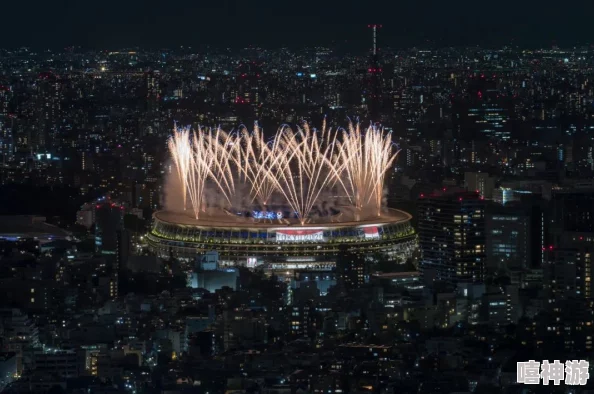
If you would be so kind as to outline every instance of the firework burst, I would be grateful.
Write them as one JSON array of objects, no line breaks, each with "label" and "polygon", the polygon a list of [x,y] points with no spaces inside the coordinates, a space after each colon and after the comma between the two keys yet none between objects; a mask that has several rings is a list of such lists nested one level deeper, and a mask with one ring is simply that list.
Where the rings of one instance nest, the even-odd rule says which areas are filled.
[{"label": "firework burst", "polygon": [[197,219],[205,208],[205,189],[208,181],[215,185],[230,206],[235,193],[237,181],[247,182],[250,186],[251,199],[266,205],[275,192],[282,196],[302,224],[307,222],[323,191],[338,184],[345,190],[356,209],[372,208],[379,216],[382,200],[385,174],[393,163],[398,152],[393,152],[391,135],[373,126],[362,132],[359,125],[350,124],[347,130],[335,131],[327,128],[325,122],[320,130],[313,129],[306,123],[294,130],[287,126],[282,126],[270,143],[266,143],[263,134],[257,125],[251,133],[244,128],[239,133],[228,133],[220,129],[199,129],[195,131],[175,128],[168,144],[181,184],[185,210],[188,198]]},{"label": "firework burst", "polygon": [[193,152],[190,141],[190,129],[179,129],[174,125],[174,132],[168,143],[168,147],[176,168],[178,177],[182,186],[183,206],[184,211],[187,207],[186,202],[187,201],[188,179],[188,175],[192,166],[193,158]]},{"label": "firework burst", "polygon": [[263,133],[256,123],[254,129],[251,133],[245,128],[242,128],[241,134],[237,137],[241,140],[236,144],[236,150],[233,156],[240,173],[251,184],[251,189],[252,201],[256,200],[264,205],[268,204],[275,189],[275,182],[270,178],[269,173],[270,164],[273,160],[273,153],[270,147],[265,141]]},{"label": "firework burst", "polygon": [[365,133],[361,133],[360,124],[354,125],[350,123],[348,129],[344,130],[338,151],[342,166],[340,172],[344,174],[342,183],[354,206],[358,209],[369,207],[379,215],[383,196],[385,173],[391,167],[399,151],[393,152],[391,136],[375,126],[370,126]]},{"label": "firework burst", "polygon": [[277,190],[283,195],[302,223],[307,220],[321,193],[338,179],[339,174],[333,160],[337,146],[336,141],[337,134],[325,128],[325,123],[321,130],[312,130],[307,123],[295,131],[287,127],[283,127],[274,140],[272,150],[273,159],[267,172],[269,180],[275,185]]}]

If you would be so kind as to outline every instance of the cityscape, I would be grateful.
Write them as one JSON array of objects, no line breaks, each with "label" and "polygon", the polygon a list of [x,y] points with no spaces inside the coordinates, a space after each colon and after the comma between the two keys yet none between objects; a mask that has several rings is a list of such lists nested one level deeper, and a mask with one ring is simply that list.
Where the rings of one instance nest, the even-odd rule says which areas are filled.
[{"label": "cityscape", "polygon": [[588,380],[594,350],[594,50],[589,44],[507,45],[454,45],[435,40],[412,46],[391,45],[390,24],[357,23],[353,34],[364,47],[320,39],[319,45],[210,45],[208,36],[194,46],[94,48],[79,45],[45,50],[34,43],[0,48],[0,393],[238,394],[431,393],[594,393],[594,380]]}]

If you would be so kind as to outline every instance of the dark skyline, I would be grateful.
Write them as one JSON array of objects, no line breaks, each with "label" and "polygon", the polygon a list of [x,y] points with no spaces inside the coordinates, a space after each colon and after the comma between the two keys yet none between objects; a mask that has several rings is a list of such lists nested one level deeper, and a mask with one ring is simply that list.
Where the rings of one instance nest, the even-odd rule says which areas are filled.
[{"label": "dark skyline", "polygon": [[366,2],[361,0],[280,2],[271,1],[247,2],[232,0],[198,2],[186,0],[159,1],[155,0],[110,0],[94,3],[65,0],[54,2],[32,0],[28,2],[12,2],[3,5],[3,22],[0,26],[0,48],[11,48],[22,46],[57,49],[72,45],[88,48],[115,48],[128,46],[161,47],[191,46],[240,47],[250,45],[268,47],[343,44],[354,49],[363,49],[369,46],[368,33],[364,27],[369,23],[383,23],[382,45],[393,47],[407,47],[429,43],[436,46],[458,46],[471,45],[498,46],[513,43],[525,46],[551,46],[555,41],[560,47],[587,44],[594,41],[588,18],[594,13],[594,3],[571,0],[558,7],[551,1],[522,1],[501,0],[497,2],[480,3],[463,0],[453,3],[432,0],[421,2],[408,0],[399,2]]}]

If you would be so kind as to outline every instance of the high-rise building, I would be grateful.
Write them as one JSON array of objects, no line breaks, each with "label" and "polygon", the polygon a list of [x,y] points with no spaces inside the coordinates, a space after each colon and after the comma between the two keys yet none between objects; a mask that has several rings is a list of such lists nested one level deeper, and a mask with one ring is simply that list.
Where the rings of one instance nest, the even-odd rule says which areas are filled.
[{"label": "high-rise building", "polygon": [[6,162],[11,160],[14,156],[14,140],[13,136],[14,128],[14,120],[9,115],[9,105],[12,98],[12,91],[9,87],[0,85],[0,147],[1,163],[5,164]]},{"label": "high-rise building", "polygon": [[61,83],[57,76],[51,73],[42,73],[38,79],[34,96],[37,102],[36,109],[38,122],[35,133],[32,137],[35,150],[41,153],[50,152],[55,154],[61,140],[58,137],[59,130],[58,130],[60,118],[62,111],[63,92]]},{"label": "high-rise building", "polygon": [[112,202],[107,201],[96,206],[95,217],[95,242],[96,252],[100,254],[107,255],[111,263],[109,290],[110,297],[114,299],[117,298],[119,290],[119,272],[120,268],[125,266],[129,255],[130,243],[129,233],[123,227],[123,206]]},{"label": "high-rise building", "polygon": [[421,252],[420,272],[425,283],[430,285],[435,281],[453,283],[464,282],[479,283],[483,281],[485,265],[485,202],[477,192],[446,192],[421,197],[418,203],[419,207],[418,228]]},{"label": "high-rise building", "polygon": [[338,254],[336,262],[336,270],[338,275],[337,282],[347,290],[356,289],[360,287],[365,283],[367,274],[366,271],[366,264],[365,257],[349,250],[348,247],[343,246]]},{"label": "high-rise building", "polygon": [[148,181],[136,184],[134,190],[134,199],[135,205],[139,208],[145,209],[146,208],[155,210],[158,206],[159,200],[159,185],[155,182],[146,180]]},{"label": "high-rise building", "polygon": [[314,335],[315,319],[315,309],[312,301],[307,301],[309,302],[301,303],[298,305],[294,305],[288,309],[290,322],[291,323],[290,328],[291,335],[300,337]]},{"label": "high-rise building", "polygon": [[11,101],[13,95],[12,93],[12,89],[8,86],[6,86],[0,85],[0,118],[8,116],[9,112],[10,101]]},{"label": "high-rise building", "polygon": [[[576,188],[569,190],[558,190],[553,193],[551,204],[552,206],[551,213],[549,246],[543,247],[543,253],[547,268],[554,273],[562,269],[566,270],[574,266],[575,278],[569,278],[576,281],[576,296],[591,299],[593,294],[591,275],[592,269],[592,253],[594,253],[594,199],[593,190],[589,188],[580,189]],[[569,288],[567,289],[570,293],[573,289]],[[550,284],[553,289],[555,283]]]},{"label": "high-rise building", "polygon": [[493,190],[493,201],[499,204],[504,205],[514,201],[519,201],[520,196],[514,193],[514,190],[508,187],[500,187]]},{"label": "high-rise building", "polygon": [[366,97],[368,110],[370,118],[375,121],[379,120],[380,112],[382,104],[382,91],[381,87],[382,83],[382,70],[377,42],[378,34],[378,30],[383,26],[379,24],[372,24],[367,26],[372,30],[372,46],[369,66],[368,71],[368,79],[366,89]]},{"label": "high-rise building", "polygon": [[154,110],[158,110],[158,106],[161,93],[160,84],[160,71],[155,71],[147,73],[146,78],[147,103],[149,111]]},{"label": "high-rise building", "polygon": [[477,191],[484,198],[491,199],[493,195],[495,180],[488,173],[478,172],[466,172],[465,175],[464,180],[466,188],[470,191]]},{"label": "high-rise building", "polygon": [[479,75],[472,79],[465,95],[457,96],[453,97],[453,118],[454,126],[459,136],[483,139],[508,140],[511,136],[510,122],[511,106],[511,101],[507,96],[498,90],[496,81],[483,75]]},{"label": "high-rise building", "polygon": [[545,251],[545,260],[543,266],[543,287],[552,301],[575,298],[583,298],[590,299],[592,296],[592,250],[587,248],[582,250],[574,249],[562,249],[551,246]]},{"label": "high-rise building", "polygon": [[159,71],[151,71],[146,74],[146,104],[145,125],[140,132],[142,136],[154,134],[158,134],[160,130],[161,121],[159,113],[161,98],[161,75]]},{"label": "high-rise building", "polygon": [[492,271],[499,269],[506,269],[519,270],[529,268],[532,260],[531,239],[532,235],[531,230],[531,220],[529,212],[520,207],[512,207],[506,208],[493,206],[486,214],[486,267]]},{"label": "high-rise building", "polygon": [[[592,189],[574,189],[572,190],[563,190],[557,191],[552,195],[551,226],[551,230],[557,238],[563,233],[567,232],[586,233],[594,233],[594,194]],[[558,244],[557,239],[553,243]]]},{"label": "high-rise building", "polygon": [[63,351],[37,351],[33,353],[33,362],[32,369],[37,373],[45,373],[59,376],[63,378],[69,378],[78,377],[84,370],[84,363],[85,359],[81,356],[81,353],[74,350]]},{"label": "high-rise building", "polygon": [[96,252],[100,254],[117,255],[118,253],[118,236],[123,227],[123,207],[118,204],[110,202],[96,204],[95,219],[96,226],[95,231],[95,246]]}]

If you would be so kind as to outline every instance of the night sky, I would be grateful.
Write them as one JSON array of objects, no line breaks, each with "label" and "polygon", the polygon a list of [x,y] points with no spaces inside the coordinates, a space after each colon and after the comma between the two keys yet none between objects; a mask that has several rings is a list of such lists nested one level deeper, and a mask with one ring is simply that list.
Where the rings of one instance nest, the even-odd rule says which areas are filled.
[{"label": "night sky", "polygon": [[591,20],[594,15],[594,4],[592,0],[541,1],[529,0],[470,1],[466,0],[388,0],[376,1],[350,0],[257,1],[223,0],[106,0],[92,1],[70,0],[3,0],[2,5],[2,21],[0,25],[0,47],[9,48],[25,45],[37,48],[60,48],[72,45],[79,45],[88,48],[111,49],[129,46],[158,47],[194,46],[239,47],[249,45],[271,47],[337,44],[358,49],[369,47],[369,32],[365,30],[368,23],[383,23],[383,45],[399,48],[431,42],[436,46],[482,45],[497,46],[514,42],[523,46],[550,46],[554,41],[561,46],[594,43],[594,31]]}]

